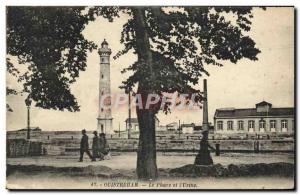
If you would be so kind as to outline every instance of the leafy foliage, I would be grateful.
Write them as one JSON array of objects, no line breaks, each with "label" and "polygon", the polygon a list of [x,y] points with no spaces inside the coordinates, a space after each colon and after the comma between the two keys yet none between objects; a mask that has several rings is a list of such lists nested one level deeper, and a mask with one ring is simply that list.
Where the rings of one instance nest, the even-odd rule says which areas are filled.
[{"label": "leafy foliage", "polygon": [[[96,45],[86,40],[81,33],[87,23],[94,20],[99,16],[106,18],[112,23],[115,17],[120,17],[120,13],[129,15],[129,19],[123,27],[120,42],[124,45],[124,49],[118,52],[114,57],[115,59],[127,53],[131,50],[137,55],[138,47],[136,33],[143,28],[150,38],[150,47],[153,63],[150,65],[141,57],[133,64],[122,71],[125,72],[129,70],[134,73],[120,86],[125,89],[132,88],[139,83],[150,88],[151,92],[157,93],[161,98],[167,93],[190,94],[194,93],[198,94],[197,102],[202,100],[201,92],[195,88],[202,74],[209,75],[206,69],[206,65],[214,65],[221,66],[226,59],[236,64],[241,58],[247,58],[251,60],[257,60],[257,55],[260,51],[256,48],[255,43],[245,32],[251,31],[252,7],[100,7],[96,6],[87,9],[83,7],[7,7],[7,53],[13,56],[17,56],[20,64],[28,64],[28,71],[19,77],[19,81],[24,81],[24,91],[29,93],[28,98],[34,100],[37,107],[74,111],[79,110],[79,106],[69,87],[86,67],[86,51],[96,49]],[[138,25],[133,11],[140,9],[144,13],[146,26],[142,27]],[[7,65],[9,73],[16,75],[18,68],[8,60]],[[164,111],[168,110],[167,106]]]},{"label": "leafy foliage", "polygon": [[[79,110],[79,106],[69,87],[74,82],[79,75],[79,71],[84,71],[86,67],[87,50],[96,49],[96,45],[86,40],[81,33],[88,21],[87,17],[83,16],[81,13],[85,7],[7,7],[7,54],[18,57],[19,64],[24,64],[28,65],[28,71],[19,76],[19,81],[24,81],[24,92],[29,93],[28,98],[34,100],[38,107],[49,109],[49,108],[62,110],[67,108],[70,112]],[[8,72],[15,75],[18,68],[16,64],[13,64],[8,57],[7,62]]]},{"label": "leafy foliage", "polygon": [[[198,94],[196,101],[200,102],[203,99],[200,91],[194,88],[203,74],[209,75],[205,67],[207,65],[214,65],[221,66],[226,59],[236,64],[241,58],[247,58],[251,60],[257,60],[257,54],[261,51],[255,47],[255,43],[249,36],[245,35],[247,31],[251,30],[252,7],[173,7],[169,8],[159,7],[121,7],[118,9],[114,7],[114,11],[119,10],[128,14],[132,17],[124,24],[120,42],[126,47],[117,53],[115,59],[127,53],[132,49],[137,54],[137,42],[136,32],[140,30],[140,26],[136,25],[136,20],[132,14],[134,9],[142,9],[146,19],[146,30],[151,42],[151,50],[153,58],[152,68],[146,63],[144,59],[140,58],[134,64],[123,70],[123,72],[130,71],[134,72],[123,84],[122,88],[132,88],[139,83],[145,83],[151,87],[151,91],[156,93],[162,97],[167,93],[190,94],[194,93]],[[111,12],[110,21],[115,17],[120,17],[115,12]],[[167,112],[169,108],[165,107],[163,111]],[[103,15],[99,11],[97,15]],[[95,12],[96,8],[91,9]],[[188,100],[192,96],[188,96]]]},{"label": "leafy foliage", "polygon": [[[17,95],[17,91],[16,90],[9,87],[6,87],[6,95]],[[7,105],[6,103],[6,110],[10,112],[14,111],[13,110],[8,103]]]}]

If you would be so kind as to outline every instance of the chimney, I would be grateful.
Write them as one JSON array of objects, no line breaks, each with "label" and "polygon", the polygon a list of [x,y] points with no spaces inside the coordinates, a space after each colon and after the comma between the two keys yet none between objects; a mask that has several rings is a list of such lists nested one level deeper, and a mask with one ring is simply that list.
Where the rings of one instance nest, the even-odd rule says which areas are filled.
[{"label": "chimney", "polygon": [[208,117],[208,103],[207,88],[207,81],[208,80],[204,79],[203,84],[204,97],[203,106],[203,118],[202,129],[203,131],[207,131],[209,130]]}]

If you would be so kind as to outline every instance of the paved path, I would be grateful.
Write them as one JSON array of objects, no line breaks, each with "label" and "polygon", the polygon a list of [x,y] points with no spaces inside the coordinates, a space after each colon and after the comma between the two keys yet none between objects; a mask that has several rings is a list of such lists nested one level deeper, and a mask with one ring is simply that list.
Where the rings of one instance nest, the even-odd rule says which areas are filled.
[{"label": "paved path", "polygon": [[[122,154],[114,156],[109,160],[99,161],[95,162],[91,162],[86,156],[83,162],[77,162],[79,157],[80,156],[46,156],[40,157],[12,158],[8,158],[7,161],[8,164],[17,165],[17,164],[26,165],[40,165],[60,167],[81,167],[91,165],[101,165],[109,167],[113,169],[119,169],[128,170],[135,169],[136,165],[136,153],[122,153]],[[294,163],[294,159],[293,154],[257,154],[251,153],[243,154],[229,153],[225,153],[218,157],[213,155],[212,153],[212,157],[215,163],[219,163],[224,165],[233,164],[245,164],[283,162]],[[185,154],[179,154],[165,153],[167,154],[158,153],[157,158],[157,162],[158,168],[173,168],[182,166],[188,164],[194,164],[195,154],[183,155]]]}]

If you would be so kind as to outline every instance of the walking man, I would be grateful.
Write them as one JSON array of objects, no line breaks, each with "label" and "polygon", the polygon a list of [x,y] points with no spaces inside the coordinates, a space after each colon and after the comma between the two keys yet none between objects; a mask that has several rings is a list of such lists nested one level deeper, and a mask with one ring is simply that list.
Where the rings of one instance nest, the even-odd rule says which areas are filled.
[{"label": "walking man", "polygon": [[93,157],[94,159],[99,158],[100,158],[100,153],[99,155],[100,151],[99,152],[100,148],[100,145],[99,141],[100,142],[97,131],[94,131],[93,134],[94,134],[92,146],[92,151]]},{"label": "walking man", "polygon": [[87,154],[92,161],[96,161],[95,160],[92,156],[89,150],[88,136],[86,135],[86,131],[84,128],[82,131],[82,135],[83,135],[81,140],[80,147],[80,157],[79,162],[83,162],[83,157],[84,153],[88,153]]},{"label": "walking man", "polygon": [[102,155],[102,159],[104,159],[104,156],[107,156],[109,154],[110,150],[109,146],[104,133],[101,133],[100,136],[100,140],[99,138],[100,142],[100,154]]}]

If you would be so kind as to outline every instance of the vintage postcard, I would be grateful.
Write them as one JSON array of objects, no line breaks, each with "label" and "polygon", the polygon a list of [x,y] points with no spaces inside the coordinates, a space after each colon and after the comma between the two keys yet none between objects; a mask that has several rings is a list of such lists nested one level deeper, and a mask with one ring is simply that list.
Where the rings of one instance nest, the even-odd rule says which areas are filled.
[{"label": "vintage postcard", "polygon": [[6,188],[12,190],[34,189],[121,190],[220,190],[224,189],[243,190],[295,190],[295,123],[295,7],[201,6],[64,6],[6,6],[6,133],[6,173],[7,181]]}]

